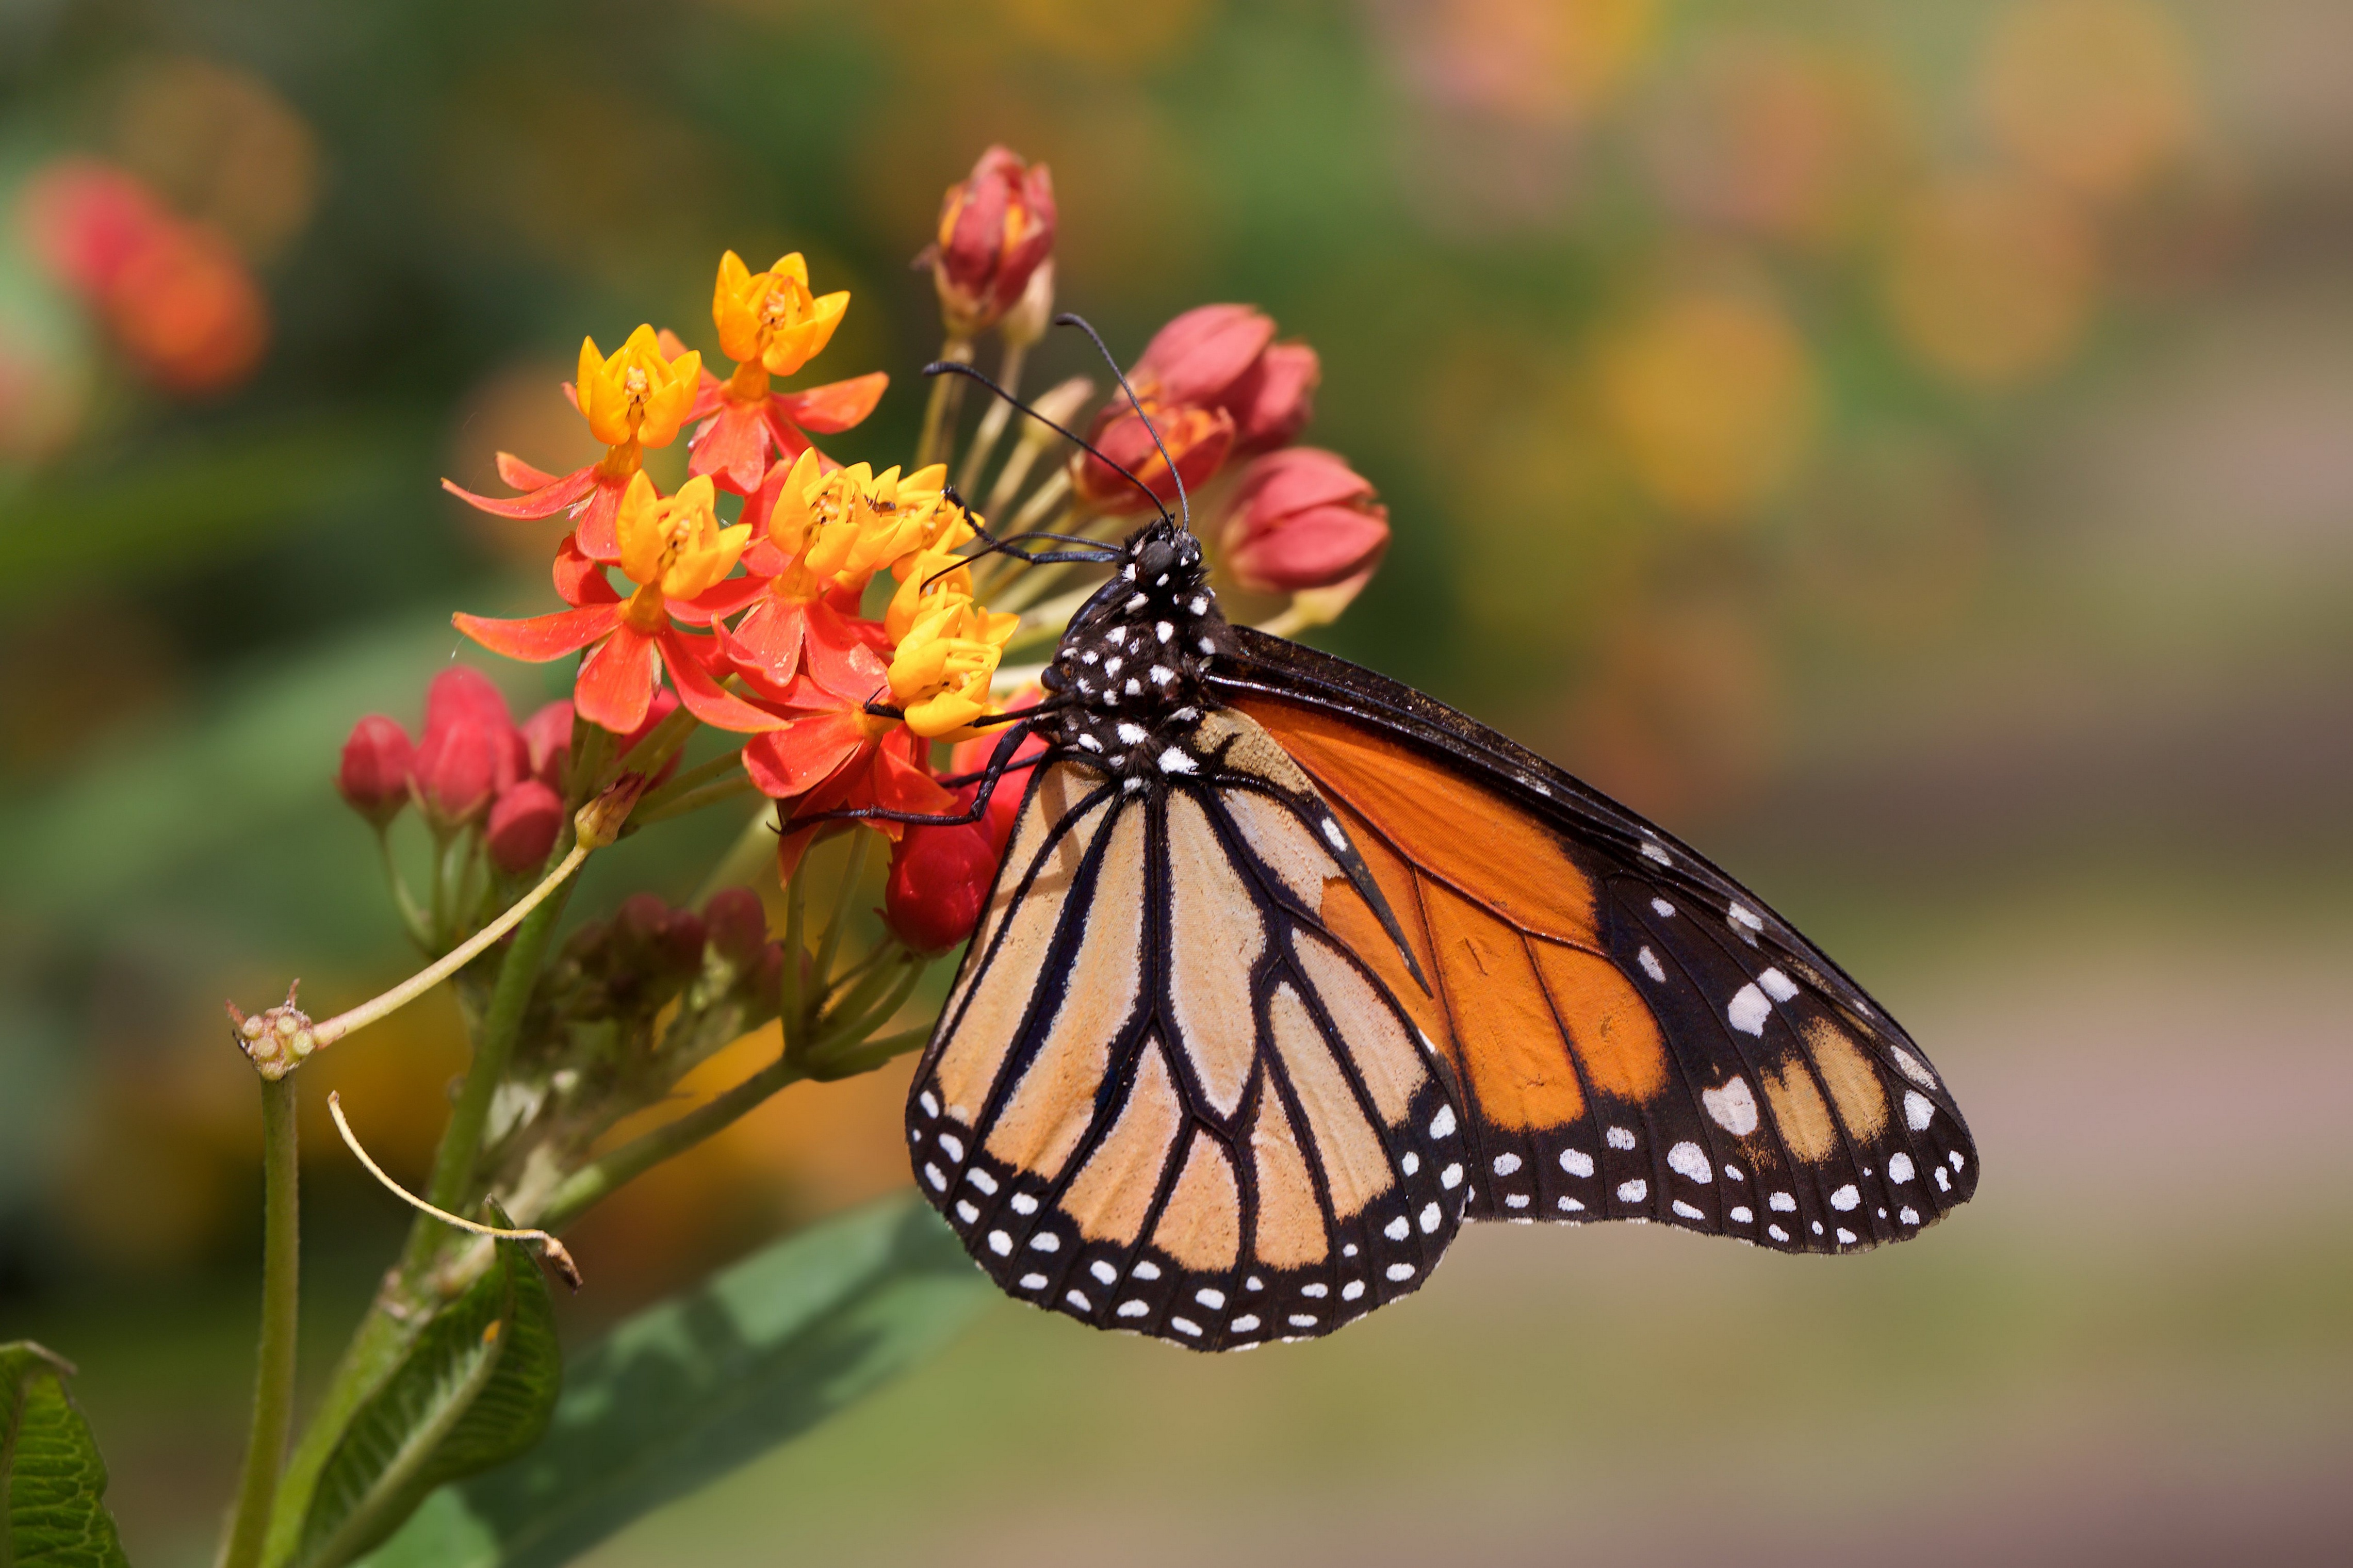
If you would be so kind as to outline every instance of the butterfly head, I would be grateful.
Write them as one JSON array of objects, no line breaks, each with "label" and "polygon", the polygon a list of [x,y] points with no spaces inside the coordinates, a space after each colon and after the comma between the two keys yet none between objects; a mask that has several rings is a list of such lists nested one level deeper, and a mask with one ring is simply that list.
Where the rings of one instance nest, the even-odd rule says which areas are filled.
[{"label": "butterfly head", "polygon": [[1163,518],[1147,524],[1127,541],[1120,568],[1073,617],[1042,680],[1047,689],[1075,700],[1055,715],[1052,728],[1071,759],[1100,767],[1140,788],[1167,775],[1194,771],[1187,741],[1205,711],[1219,706],[1206,690],[1208,663],[1227,647],[1231,633],[1215,602],[1199,543],[1178,522]]}]

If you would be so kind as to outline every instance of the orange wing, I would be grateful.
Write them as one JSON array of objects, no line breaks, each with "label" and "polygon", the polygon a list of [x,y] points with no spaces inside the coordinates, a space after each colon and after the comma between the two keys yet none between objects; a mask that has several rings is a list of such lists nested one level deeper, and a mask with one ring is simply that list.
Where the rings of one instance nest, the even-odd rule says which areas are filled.
[{"label": "orange wing", "polygon": [[1338,813],[1394,911],[1430,987],[1417,985],[1388,935],[1353,901],[1335,902],[1334,932],[1370,966],[1453,1062],[1478,1152],[1479,1178],[1465,1218],[1656,1220],[1794,1251],[1841,1251],[1905,1238],[1968,1198],[1978,1178],[1974,1144],[1941,1079],[1919,1048],[1840,971],[1745,889],[1686,847],[1493,731],[1395,683],[1296,645],[1245,635],[1241,674],[1224,679],[1225,696],[1290,750]]}]

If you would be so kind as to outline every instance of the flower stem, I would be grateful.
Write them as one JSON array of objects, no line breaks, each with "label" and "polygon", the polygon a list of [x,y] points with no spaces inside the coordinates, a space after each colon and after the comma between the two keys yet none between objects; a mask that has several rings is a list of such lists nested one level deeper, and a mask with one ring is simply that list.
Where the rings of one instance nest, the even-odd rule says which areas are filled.
[{"label": "flower stem", "polygon": [[469,1068],[436,1158],[427,1196],[435,1207],[449,1211],[464,1206],[485,1132],[493,1094],[505,1071],[546,952],[571,889],[570,873],[586,857],[587,846],[576,844],[533,897],[539,900],[516,924],[514,940],[502,963]]},{"label": "flower stem", "polygon": [[830,973],[849,917],[850,898],[864,870],[868,854],[870,832],[853,828],[839,888],[812,968],[817,992],[803,1000],[810,1023],[814,1026],[823,999],[832,986]]},{"label": "flower stem", "polygon": [[[1007,398],[993,398],[984,414],[956,479],[957,489],[968,497],[972,493],[1008,423],[1012,407]],[[1008,344],[1004,350],[998,367],[997,381],[1007,393],[1018,395],[1028,346],[1021,344]]]},{"label": "flower stem", "polygon": [[220,1561],[221,1568],[257,1568],[262,1555],[291,1430],[299,1309],[299,1185],[296,1080],[291,1076],[261,1081],[264,1151],[264,1242],[262,1310],[250,1434],[238,1495]]},{"label": "flower stem", "polygon": [[[936,462],[946,462],[952,455],[955,421],[965,377],[944,373],[934,377],[915,458],[915,466],[919,468]],[[970,364],[975,354],[972,340],[951,334],[944,343],[939,358],[949,363]]]},{"label": "flower stem", "polygon": [[382,994],[315,1026],[316,1048],[322,1048],[399,1009],[459,971],[537,910],[570,878],[590,853],[590,846],[576,843],[553,870],[529,893],[464,942],[433,963]]},{"label": "flower stem", "polygon": [[613,1151],[575,1173],[556,1191],[537,1217],[548,1230],[559,1230],[602,1198],[651,1167],[676,1156],[724,1129],[784,1088],[806,1076],[802,1068],[780,1056],[776,1061],[702,1105]]},{"label": "flower stem", "polygon": [[633,816],[633,825],[640,827],[755,792],[755,786],[749,777],[739,771],[732,777],[726,777],[698,789],[691,789],[642,807]]},{"label": "flower stem", "polygon": [[641,799],[633,818],[642,822],[646,813],[659,810],[673,800],[701,785],[723,777],[741,764],[740,750],[732,749],[702,763],[683,770],[648,793]]},{"label": "flower stem", "polygon": [[432,934],[427,915],[416,902],[398,869],[391,849],[389,827],[388,824],[376,826],[376,836],[384,869],[405,930],[421,949],[430,952]]},{"label": "flower stem", "polygon": [[331,1115],[349,1151],[380,1184],[414,1208],[454,1228],[482,1237],[535,1243],[575,1291],[582,1285],[581,1274],[568,1251],[555,1237],[542,1229],[513,1229],[488,1226],[443,1212],[407,1192],[370,1156],[353,1133],[343,1111],[337,1091],[330,1091],[327,1100]]}]

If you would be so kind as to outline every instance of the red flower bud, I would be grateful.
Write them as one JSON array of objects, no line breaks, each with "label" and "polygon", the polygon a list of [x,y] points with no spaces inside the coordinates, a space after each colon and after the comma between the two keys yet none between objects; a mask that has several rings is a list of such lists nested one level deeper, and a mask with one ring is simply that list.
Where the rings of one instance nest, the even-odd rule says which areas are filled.
[{"label": "red flower bud", "polygon": [[755,965],[767,941],[766,913],[756,893],[748,888],[735,887],[717,891],[703,906],[702,916],[708,945],[729,963],[741,970]]},{"label": "red flower bud", "polygon": [[491,860],[502,871],[516,875],[541,868],[553,848],[565,817],[563,799],[553,787],[538,779],[527,776],[499,795],[490,813],[484,839]]},{"label": "red flower bud", "polygon": [[1050,172],[1044,164],[1029,165],[1002,145],[993,145],[980,157],[968,179],[948,189],[944,200],[936,243],[927,251],[944,319],[952,331],[969,337],[994,323],[1018,302],[1034,272],[1051,252],[1057,216]]},{"label": "red flower bud", "polygon": [[470,667],[456,666],[438,674],[428,688],[426,726],[412,757],[410,787],[421,808],[438,829],[444,831],[480,816],[493,798],[528,773],[528,755],[521,734],[514,729],[503,697],[489,678]]},{"label": "red flower bud", "polygon": [[66,158],[36,171],[26,182],[20,202],[25,232],[32,249],[55,277],[96,302],[107,299],[126,265],[175,222],[144,183],[110,163],[85,158]]},{"label": "red flower bud", "polygon": [[[1031,774],[1029,769],[1003,773],[993,790],[980,825],[987,832],[997,858],[1001,861],[1018,818]],[[1000,732],[989,731],[960,743],[952,751],[949,773],[953,775],[985,772],[1002,737]],[[1018,763],[1045,752],[1045,742],[1033,732],[1024,738],[1009,763]],[[1017,694],[1007,702],[1008,710],[1026,707],[1043,699],[1043,689],[1033,686]],[[979,787],[976,782],[958,791],[959,803],[968,808]]]},{"label": "red flower bud", "polygon": [[1377,502],[1374,487],[1335,453],[1300,447],[1261,457],[1242,475],[1222,531],[1226,566],[1243,586],[1265,592],[1288,593],[1329,586],[1371,572],[1386,548],[1389,535],[1386,508]]},{"label": "red flower bud", "polygon": [[357,722],[343,746],[336,787],[353,810],[380,826],[393,819],[408,801],[407,784],[413,746],[402,726],[388,717],[370,714]]},{"label": "red flower bud", "polygon": [[670,909],[656,894],[638,893],[625,900],[614,917],[614,929],[624,948],[642,954],[652,965],[677,974],[691,973],[700,968],[706,934],[703,921],[691,910]]},{"label": "red flower bud", "polygon": [[1132,410],[1116,406],[1105,410],[1090,439],[1103,457],[1082,456],[1077,464],[1074,488],[1085,500],[1115,516],[1151,510],[1151,500],[1112,465],[1127,469],[1173,511],[1178,507],[1178,492],[1159,450],[1164,445],[1187,493],[1196,492],[1222,468],[1233,447],[1234,422],[1223,410],[1187,406],[1163,407],[1155,411],[1150,426]]},{"label": "red flower bud", "polygon": [[1150,404],[1215,405],[1253,368],[1271,340],[1276,326],[1271,319],[1250,306],[1227,303],[1201,306],[1175,317],[1154,336],[1138,360],[1130,378],[1139,397]]},{"label": "red flower bud", "polygon": [[541,707],[521,727],[531,775],[560,790],[563,784],[563,771],[569,763],[569,744],[575,723],[574,706],[567,700],[556,700]]},{"label": "red flower bud", "polygon": [[889,927],[911,948],[924,954],[944,952],[970,937],[997,876],[998,855],[985,827],[976,825],[907,827],[894,851],[886,889],[884,916]]},{"label": "red flower bud", "polygon": [[1236,422],[1235,452],[1245,455],[1273,450],[1291,442],[1313,416],[1313,395],[1320,383],[1320,360],[1314,349],[1303,342],[1271,343],[1250,370],[1230,389],[1223,403]]}]

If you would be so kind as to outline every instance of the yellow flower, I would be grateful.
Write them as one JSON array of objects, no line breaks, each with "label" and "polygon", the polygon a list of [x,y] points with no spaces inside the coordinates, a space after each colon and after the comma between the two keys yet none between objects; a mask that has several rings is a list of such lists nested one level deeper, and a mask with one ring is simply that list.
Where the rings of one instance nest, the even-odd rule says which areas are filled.
[{"label": "yellow flower", "polygon": [[749,525],[721,526],[716,519],[714,485],[708,475],[690,479],[677,495],[665,500],[658,496],[649,479],[641,471],[633,478],[620,503],[616,524],[623,571],[640,586],[641,597],[649,589],[666,598],[691,598],[726,579],[749,541]]},{"label": "yellow flower", "polygon": [[1017,614],[992,615],[974,603],[967,594],[939,594],[924,598],[913,622],[899,642],[889,672],[890,687],[910,729],[929,741],[968,739],[967,727],[992,710],[988,692],[1004,647],[1020,619]]},{"label": "yellow flower", "polygon": [[592,339],[584,338],[575,384],[579,406],[596,438],[612,447],[632,442],[643,447],[660,447],[673,440],[695,401],[701,371],[700,353],[689,351],[674,361],[665,361],[653,328],[642,323],[611,357],[603,356]]},{"label": "yellow flower", "polygon": [[928,514],[911,510],[902,501],[903,486],[895,466],[877,477],[865,463],[821,475],[814,451],[805,451],[786,479],[769,521],[769,535],[782,552],[798,558],[801,568],[813,579],[856,586],[920,546]]},{"label": "yellow flower", "polygon": [[807,263],[798,252],[780,258],[769,270],[754,275],[732,249],[722,258],[714,289],[712,312],[723,352],[737,362],[759,362],[770,374],[790,375],[824,349],[846,310],[850,296],[847,290],[813,298],[808,286]]}]

